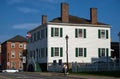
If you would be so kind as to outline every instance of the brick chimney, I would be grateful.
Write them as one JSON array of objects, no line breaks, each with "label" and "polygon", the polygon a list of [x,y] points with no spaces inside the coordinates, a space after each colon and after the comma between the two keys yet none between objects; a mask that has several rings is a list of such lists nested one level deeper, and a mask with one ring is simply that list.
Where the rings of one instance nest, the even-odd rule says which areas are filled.
[{"label": "brick chimney", "polygon": [[61,18],[62,22],[67,22],[65,23],[69,22],[69,17],[68,4],[66,3],[61,3]]},{"label": "brick chimney", "polygon": [[92,24],[97,24],[97,8],[90,8],[90,19]]},{"label": "brick chimney", "polygon": [[47,16],[46,15],[42,15],[42,24],[46,24],[47,22]]}]

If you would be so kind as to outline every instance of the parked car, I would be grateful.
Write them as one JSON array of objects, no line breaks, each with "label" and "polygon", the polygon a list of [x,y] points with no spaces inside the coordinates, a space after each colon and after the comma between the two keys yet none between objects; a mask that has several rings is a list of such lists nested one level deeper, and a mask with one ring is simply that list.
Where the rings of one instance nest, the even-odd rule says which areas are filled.
[{"label": "parked car", "polygon": [[2,72],[19,72],[19,70],[12,68],[10,69],[2,70]]}]

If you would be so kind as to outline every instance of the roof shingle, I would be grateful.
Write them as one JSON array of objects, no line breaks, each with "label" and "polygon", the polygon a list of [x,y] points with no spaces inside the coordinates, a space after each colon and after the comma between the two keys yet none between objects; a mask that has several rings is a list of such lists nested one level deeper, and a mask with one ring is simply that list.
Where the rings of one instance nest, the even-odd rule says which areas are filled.
[{"label": "roof shingle", "polygon": [[25,37],[18,35],[16,35],[16,36],[12,38],[7,40],[7,41],[12,42],[27,42],[27,39]]},{"label": "roof shingle", "polygon": [[[92,24],[91,21],[91,20],[86,19],[75,16],[69,15],[69,23],[84,24]],[[58,17],[54,19],[49,22],[62,23],[61,17]],[[97,25],[107,25],[109,24],[105,24],[103,23],[97,22]]]}]

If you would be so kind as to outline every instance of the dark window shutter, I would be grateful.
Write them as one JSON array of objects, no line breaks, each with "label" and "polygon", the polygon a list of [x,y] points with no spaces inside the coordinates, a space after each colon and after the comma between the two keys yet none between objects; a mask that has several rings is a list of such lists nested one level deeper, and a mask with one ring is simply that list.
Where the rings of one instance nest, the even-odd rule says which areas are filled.
[{"label": "dark window shutter", "polygon": [[54,32],[52,27],[51,29],[51,37],[53,37]]},{"label": "dark window shutter", "polygon": [[85,47],[84,49],[84,57],[88,56],[87,55],[87,51]]},{"label": "dark window shutter", "polygon": [[60,51],[60,57],[63,57],[63,48],[61,46]]},{"label": "dark window shutter", "polygon": [[76,39],[78,37],[78,33],[76,28],[75,30],[75,35]]},{"label": "dark window shutter", "polygon": [[86,38],[86,29],[84,29],[84,38]]},{"label": "dark window shutter", "polygon": [[108,39],[108,30],[106,30],[106,39]]},{"label": "dark window shutter", "polygon": [[51,57],[55,56],[54,55],[54,50],[52,46],[51,51]]},{"label": "dark window shutter", "polygon": [[78,57],[78,48],[76,48],[76,57]]},{"label": "dark window shutter", "polygon": [[102,38],[100,36],[100,30],[98,30],[98,38]]},{"label": "dark window shutter", "polygon": [[98,57],[100,57],[100,48],[98,48]]},{"label": "dark window shutter", "polygon": [[107,47],[106,49],[106,55],[108,58],[108,56],[109,51]]},{"label": "dark window shutter", "polygon": [[64,36],[63,35],[63,30],[64,29],[60,28],[60,37]]}]

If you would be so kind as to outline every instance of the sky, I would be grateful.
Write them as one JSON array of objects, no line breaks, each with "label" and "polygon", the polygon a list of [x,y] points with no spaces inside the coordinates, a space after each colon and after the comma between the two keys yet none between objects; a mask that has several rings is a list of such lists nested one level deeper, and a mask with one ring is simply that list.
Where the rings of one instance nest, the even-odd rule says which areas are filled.
[{"label": "sky", "polygon": [[83,18],[90,19],[90,8],[97,8],[98,21],[106,24],[110,24],[111,26],[111,37],[114,42],[118,41],[118,34],[120,31],[120,0],[0,0],[0,36],[0,42],[3,42],[17,35],[20,35],[25,37],[28,31],[40,25],[41,25],[41,16],[43,15],[47,15],[47,21],[49,21],[55,18],[60,16],[60,6],[62,2],[65,2],[69,4],[69,14]]}]

